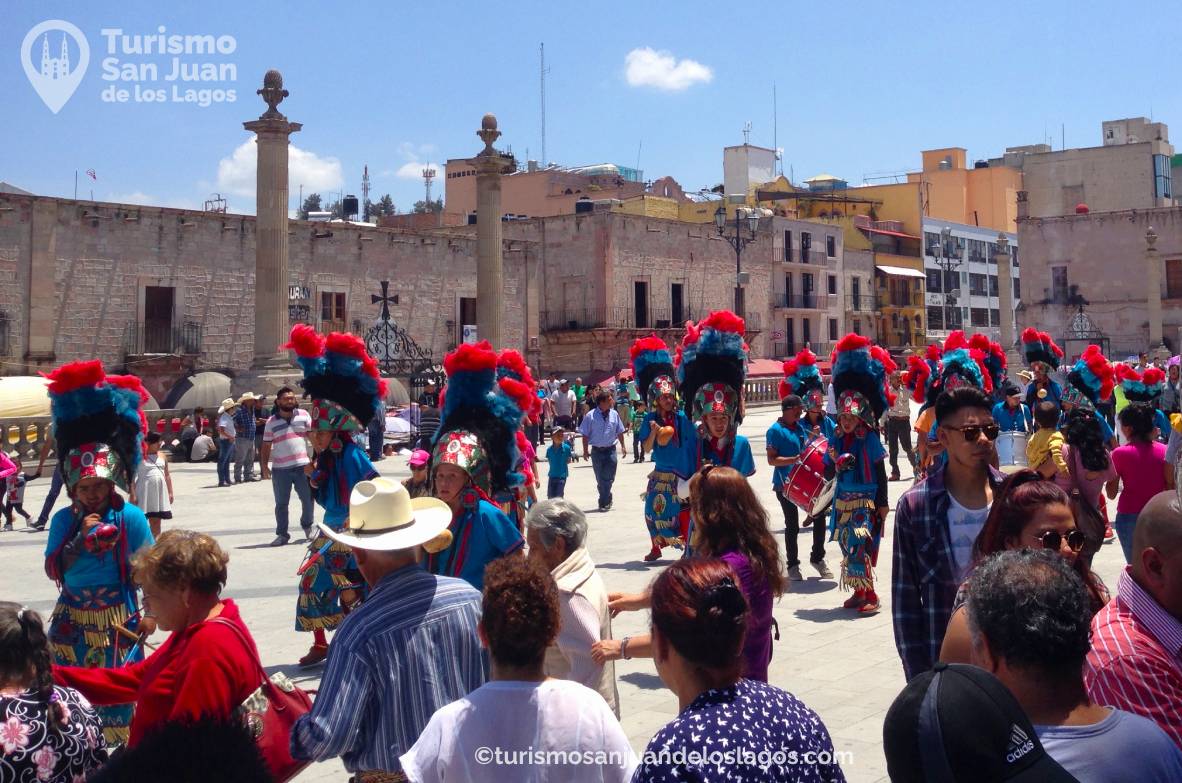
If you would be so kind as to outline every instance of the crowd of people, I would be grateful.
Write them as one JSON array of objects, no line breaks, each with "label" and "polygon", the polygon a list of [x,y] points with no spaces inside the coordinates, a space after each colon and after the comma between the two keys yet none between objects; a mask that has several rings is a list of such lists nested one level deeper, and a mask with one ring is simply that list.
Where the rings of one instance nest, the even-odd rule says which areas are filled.
[{"label": "crowd of people", "polygon": [[[307,550],[293,589],[295,630],[313,634],[300,666],[325,666],[315,699],[263,668],[249,626],[226,589],[230,559],[214,538],[178,525],[167,459],[139,408],[148,397],[134,377],[108,375],[97,361],[66,365],[49,374],[59,482],[72,502],[50,520],[44,570],[60,592],[48,622],[18,603],[0,603],[0,779],[51,781],[181,779],[195,769],[233,768],[217,779],[287,780],[309,762],[340,757],[355,781],[844,781],[830,731],[819,715],[772,680],[777,601],[802,579],[799,533],[811,527],[810,568],[842,589],[851,620],[889,609],[906,685],[885,717],[882,740],[891,780],[1182,780],[1182,503],[1172,470],[1182,438],[1177,369],[1109,362],[1095,345],[1069,365],[1050,336],[1028,328],[1021,339],[1029,370],[1011,373],[1000,345],[958,332],[898,367],[886,350],[853,333],[836,343],[828,383],[809,349],[784,362],[780,409],[758,461],[741,426],[748,359],[743,319],[721,311],[693,325],[675,347],[654,336],[635,341],[630,366],[608,389],[534,378],[520,353],[464,344],[445,358],[446,383],[418,399],[433,431],[413,444],[404,482],[381,476],[367,442],[384,411],[384,382],[360,339],[297,325],[290,334],[311,411],[285,386],[266,417],[251,394],[222,404],[216,421],[219,486],[268,478],[275,493],[276,547],[289,542],[288,505],[296,492]],[[650,460],[639,567],[675,555],[642,593],[611,592],[591,554],[587,513],[563,497],[573,460],[590,460],[600,513],[611,512],[618,461],[628,457],[631,432],[633,461]],[[678,714],[637,755],[619,722],[630,710],[617,688],[616,661],[645,657],[678,702]],[[751,481],[765,464],[785,523],[784,553]],[[1091,567],[1095,554],[1117,540],[1127,565],[1111,589]],[[648,610],[648,632],[615,638],[612,617]],[[893,538],[889,594],[876,573],[884,535]],[[889,483],[903,480],[900,451],[915,475],[890,515]],[[9,486],[40,476],[0,459]],[[836,575],[825,559],[828,544],[839,558]]]}]

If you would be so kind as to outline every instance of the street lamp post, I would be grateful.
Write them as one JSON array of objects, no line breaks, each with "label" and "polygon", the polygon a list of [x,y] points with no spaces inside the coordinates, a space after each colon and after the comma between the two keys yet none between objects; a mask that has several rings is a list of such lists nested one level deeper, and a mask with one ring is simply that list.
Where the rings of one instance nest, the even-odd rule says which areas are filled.
[{"label": "street lamp post", "polygon": [[747,233],[743,232],[742,225],[744,221],[739,209],[735,208],[734,235],[726,235],[727,218],[725,206],[719,206],[714,215],[715,224],[719,235],[728,241],[735,251],[736,259],[736,270],[734,294],[734,310],[737,316],[743,317],[741,255],[744,248],[751,242],[755,240],[759,222],[759,214],[754,210],[746,210]]}]

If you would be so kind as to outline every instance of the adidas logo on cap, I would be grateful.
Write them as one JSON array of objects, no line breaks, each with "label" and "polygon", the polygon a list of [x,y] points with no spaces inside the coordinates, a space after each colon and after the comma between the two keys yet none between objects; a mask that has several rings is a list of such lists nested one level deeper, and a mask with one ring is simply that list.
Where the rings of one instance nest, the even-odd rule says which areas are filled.
[{"label": "adidas logo on cap", "polygon": [[1034,743],[1022,728],[1016,724],[1012,724],[1006,758],[1008,763],[1016,763],[1034,749]]}]

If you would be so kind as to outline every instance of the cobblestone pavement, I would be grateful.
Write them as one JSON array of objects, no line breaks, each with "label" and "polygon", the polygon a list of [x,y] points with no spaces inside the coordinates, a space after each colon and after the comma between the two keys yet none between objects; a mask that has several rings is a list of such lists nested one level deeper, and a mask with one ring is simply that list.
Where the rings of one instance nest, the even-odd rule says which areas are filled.
[{"label": "cobblestone pavement", "polygon": [[[832,734],[836,749],[851,754],[842,763],[848,779],[854,783],[887,780],[881,741],[884,713],[905,682],[893,642],[889,598],[892,527],[889,518],[878,574],[885,609],[875,616],[861,617],[839,607],[846,596],[832,580],[821,581],[804,566],[806,581],[794,583],[773,610],[780,629],[770,669],[770,682],[793,693],[819,713]],[[306,548],[299,542],[275,550],[268,546],[274,535],[271,486],[263,482],[218,489],[213,463],[171,465],[177,500],[172,524],[213,534],[231,555],[229,583],[224,593],[239,603],[268,668],[293,674],[304,687],[316,687],[321,668],[301,672],[296,663],[312,639],[293,630],[297,567]],[[596,511],[595,483],[589,462],[573,463],[566,496],[590,512],[589,547],[609,590],[640,591],[669,560],[646,565],[640,559],[648,550],[641,499],[649,466],[632,464],[630,456],[619,464],[613,509],[604,515]],[[654,733],[677,713],[677,698],[663,686],[649,659],[617,662],[623,726],[638,753]],[[42,569],[45,535],[18,530],[0,535],[3,569],[0,573],[0,597],[26,604],[48,616],[57,594]],[[783,519],[770,487],[770,468],[762,459],[766,431],[779,412],[768,407],[752,411],[742,426],[757,457],[758,473],[752,479],[782,546]],[[1096,556],[1095,568],[1112,588],[1123,561],[1118,545],[1108,545]],[[336,760],[311,766],[298,781],[337,781],[346,779],[342,764]],[[647,613],[622,614],[613,623],[615,637],[647,631]],[[25,507],[36,516],[48,488],[47,478],[29,484]],[[397,479],[408,475],[403,458],[392,457],[378,463],[378,470]],[[892,507],[911,482],[905,467],[905,481],[890,484]],[[835,573],[839,565],[836,544],[827,545],[827,560]],[[292,525],[298,531],[298,502],[293,496]],[[803,530],[801,550],[807,553],[811,532]]]}]

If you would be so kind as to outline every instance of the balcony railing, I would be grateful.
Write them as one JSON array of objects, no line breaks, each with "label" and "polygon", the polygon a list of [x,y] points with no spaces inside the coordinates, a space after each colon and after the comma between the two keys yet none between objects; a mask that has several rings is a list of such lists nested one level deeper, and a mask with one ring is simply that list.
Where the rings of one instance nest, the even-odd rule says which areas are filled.
[{"label": "balcony railing", "polygon": [[879,308],[886,307],[922,307],[926,306],[922,293],[916,292],[908,294],[901,294],[894,292],[889,293],[880,290],[877,295],[877,304]]},{"label": "balcony railing", "polygon": [[810,309],[827,310],[834,305],[837,297],[833,295],[812,293],[804,294],[775,293],[772,297],[774,307],[782,309]]},{"label": "balcony railing", "polygon": [[786,253],[784,261],[812,265],[819,265],[836,266],[837,258],[828,256],[824,248],[819,248],[811,247],[807,251],[803,248],[793,248],[790,253]]},{"label": "balcony railing", "polygon": [[[540,326],[543,332],[578,331],[603,328],[612,329],[669,329],[678,330],[683,329],[686,321],[703,319],[708,313],[698,312],[684,306],[678,313],[669,308],[653,308],[639,314],[631,307],[612,307],[608,308],[577,308],[540,312]],[[759,313],[748,315],[746,320],[749,330],[759,330]]]},{"label": "balcony railing", "polygon": [[822,360],[827,360],[832,352],[834,344],[833,342],[825,342],[811,341],[807,343],[802,341],[796,342],[789,342],[782,341],[772,343],[772,358],[779,359],[786,359],[794,356],[801,350],[807,346]]},{"label": "balcony railing", "polygon": [[200,324],[186,323],[179,326],[152,323],[132,322],[127,325],[124,338],[125,355],[163,354],[182,355],[197,355],[201,353],[202,337],[202,328]]},{"label": "balcony railing", "polygon": [[848,294],[846,297],[846,309],[852,313],[873,313],[875,309],[874,306],[874,297],[864,294]]}]

